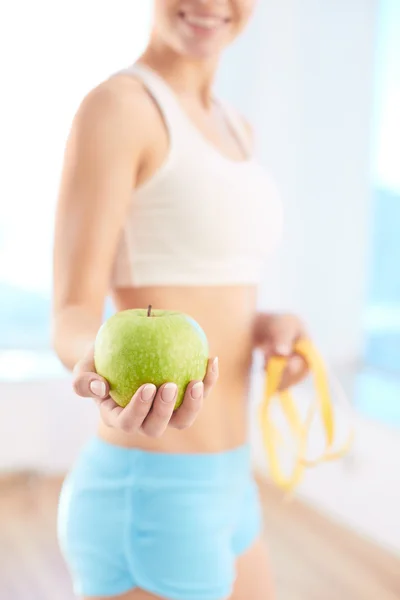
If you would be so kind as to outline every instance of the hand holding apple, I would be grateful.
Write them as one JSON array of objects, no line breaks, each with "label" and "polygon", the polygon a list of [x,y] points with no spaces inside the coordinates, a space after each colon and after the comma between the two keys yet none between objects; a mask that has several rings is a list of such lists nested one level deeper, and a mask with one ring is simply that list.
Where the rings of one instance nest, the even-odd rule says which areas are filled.
[{"label": "hand holding apple", "polygon": [[189,316],[178,312],[155,310],[147,309],[134,309],[120,312],[114,315],[103,324],[99,331],[94,345],[74,369],[74,390],[79,396],[95,398],[99,405],[102,418],[107,425],[131,432],[140,430],[151,437],[159,437],[168,426],[182,429],[191,426],[202,406],[203,399],[208,395],[218,378],[218,362],[208,358],[208,345],[206,337],[199,325]]}]

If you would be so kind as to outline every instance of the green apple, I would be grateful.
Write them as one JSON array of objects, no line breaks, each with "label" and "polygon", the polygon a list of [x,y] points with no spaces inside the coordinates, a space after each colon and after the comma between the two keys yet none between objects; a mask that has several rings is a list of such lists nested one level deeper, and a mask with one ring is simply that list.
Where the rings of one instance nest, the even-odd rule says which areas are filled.
[{"label": "green apple", "polygon": [[94,356],[96,372],[109,382],[111,398],[119,405],[125,407],[139,387],[147,383],[152,383],[158,387],[167,382],[177,383],[178,389],[175,410],[181,405],[187,385],[192,379],[202,380],[206,372],[209,354],[208,343],[205,333],[198,323],[189,315],[177,311],[153,309],[149,305],[149,309],[131,309],[118,312],[105,321],[98,331],[95,342]]}]

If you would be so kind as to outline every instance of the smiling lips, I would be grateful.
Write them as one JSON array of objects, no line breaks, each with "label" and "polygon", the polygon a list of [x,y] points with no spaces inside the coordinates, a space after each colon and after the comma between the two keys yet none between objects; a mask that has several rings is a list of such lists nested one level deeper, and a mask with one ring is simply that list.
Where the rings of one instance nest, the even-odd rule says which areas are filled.
[{"label": "smiling lips", "polygon": [[211,15],[196,15],[188,14],[183,11],[178,14],[182,20],[191,27],[197,30],[206,32],[210,32],[215,31],[226,25],[231,20],[228,18]]}]

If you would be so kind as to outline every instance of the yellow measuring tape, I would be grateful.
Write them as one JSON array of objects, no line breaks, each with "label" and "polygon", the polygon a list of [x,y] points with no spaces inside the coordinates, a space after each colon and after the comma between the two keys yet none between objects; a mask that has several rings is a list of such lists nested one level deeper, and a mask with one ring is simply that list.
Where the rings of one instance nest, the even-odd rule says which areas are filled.
[{"label": "yellow measuring tape", "polygon": [[[301,480],[307,467],[311,467],[324,462],[338,459],[347,453],[352,443],[354,437],[353,430],[344,444],[337,450],[333,449],[335,438],[335,423],[333,406],[330,394],[327,374],[324,363],[317,350],[310,340],[304,339],[297,342],[293,351],[304,358],[313,376],[317,397],[311,404],[303,423],[289,390],[280,391],[279,387],[287,362],[287,357],[274,356],[270,359],[267,366],[263,401],[260,407],[260,417],[263,442],[267,452],[271,477],[276,484],[287,491],[292,491]],[[296,442],[296,447],[293,470],[289,476],[285,476],[282,472],[278,456],[277,447],[281,442],[279,433],[270,416],[270,412],[274,398],[279,399],[283,411]],[[313,419],[316,415],[320,415],[325,435],[325,451],[316,459],[312,460],[306,459],[307,442]]]}]

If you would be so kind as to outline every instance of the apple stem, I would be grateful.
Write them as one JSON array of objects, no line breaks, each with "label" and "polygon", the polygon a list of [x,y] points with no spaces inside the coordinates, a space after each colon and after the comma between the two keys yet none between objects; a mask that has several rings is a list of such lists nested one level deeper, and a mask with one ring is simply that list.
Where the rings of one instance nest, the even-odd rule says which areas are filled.
[{"label": "apple stem", "polygon": [[147,316],[150,317],[151,315],[152,305],[149,305],[148,308]]}]

